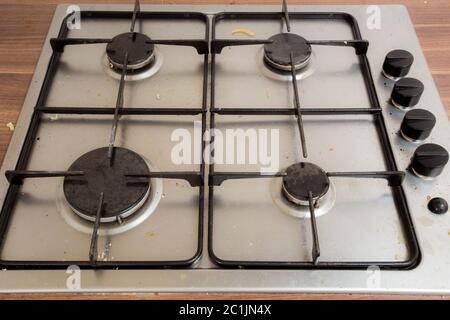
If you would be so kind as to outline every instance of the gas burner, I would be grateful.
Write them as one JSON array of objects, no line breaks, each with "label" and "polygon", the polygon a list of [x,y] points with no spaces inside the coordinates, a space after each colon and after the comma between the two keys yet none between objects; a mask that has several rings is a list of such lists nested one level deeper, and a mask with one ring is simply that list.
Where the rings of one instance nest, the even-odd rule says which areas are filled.
[{"label": "gas burner", "polygon": [[128,52],[128,58],[127,67],[125,73],[125,81],[135,81],[147,78],[158,72],[162,65],[163,61],[163,57],[158,49],[154,45],[146,42],[152,40],[147,36],[140,33],[127,32],[119,35],[113,38],[111,42],[107,44],[106,53],[103,59],[103,65],[106,73],[117,80],[121,79],[123,68],[123,62],[125,58],[125,53]]},{"label": "gas burner", "polygon": [[287,174],[283,179],[282,189],[285,196],[288,200],[298,205],[305,206],[309,206],[309,192],[311,192],[314,203],[315,202],[324,196],[328,192],[330,185],[330,181],[325,171],[311,163],[301,162],[292,165],[287,168],[286,173]]},{"label": "gas burner", "polygon": [[264,45],[264,61],[270,66],[276,69],[284,71],[291,71],[291,53],[292,51],[295,70],[300,70],[309,64],[312,54],[312,49],[310,44],[302,37],[298,35],[290,33],[281,33],[268,38],[273,42]]},{"label": "gas burner", "polygon": [[106,46],[106,51],[109,62],[116,68],[121,69],[122,71],[126,53],[128,53],[127,71],[140,69],[150,64],[154,57],[154,45],[147,42],[151,40],[148,36],[143,34],[134,32],[129,32],[127,33],[120,34],[113,38],[111,42]]},{"label": "gas burner", "polygon": [[70,166],[69,170],[77,170],[84,171],[84,176],[75,176],[65,177],[63,187],[65,198],[74,212],[81,217],[92,222],[95,221],[98,203],[99,193],[104,192],[104,208],[100,221],[103,223],[116,221],[120,223],[124,219],[136,212],[144,203],[150,192],[150,181],[146,178],[137,182],[130,182],[124,175],[132,170],[145,173],[150,173],[147,163],[141,156],[134,152],[125,148],[115,147],[114,161],[112,167],[107,156],[108,152],[108,148],[98,148],[83,155],[79,158]]}]

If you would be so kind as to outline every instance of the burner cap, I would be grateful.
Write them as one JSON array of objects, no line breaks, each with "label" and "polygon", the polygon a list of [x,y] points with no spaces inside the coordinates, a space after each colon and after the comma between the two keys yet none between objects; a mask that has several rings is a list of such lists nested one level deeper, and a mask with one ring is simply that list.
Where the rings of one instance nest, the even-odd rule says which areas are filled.
[{"label": "burner cap", "polygon": [[149,193],[150,184],[147,178],[132,182],[123,175],[131,171],[136,172],[149,173],[149,169],[144,159],[136,153],[130,150],[124,148],[116,147],[115,150],[113,166],[111,167],[107,156],[108,152],[108,147],[93,150],[83,155],[79,158],[70,166],[69,171],[84,171],[84,176],[65,177],[63,186],[65,198],[74,211],[81,217],[94,222],[95,220],[100,192],[104,192],[104,209],[102,213],[101,222],[109,222],[116,221],[117,217],[124,218],[132,214],[142,205]]},{"label": "burner cap", "polygon": [[310,190],[315,201],[326,194],[330,186],[330,182],[326,172],[319,167],[311,163],[301,162],[292,165],[287,168],[286,173],[287,175],[283,177],[283,184],[282,186],[284,194],[290,201],[300,205],[308,205],[309,194]]},{"label": "burner cap", "polygon": [[312,51],[311,45],[302,37],[298,35],[290,33],[281,33],[268,38],[274,42],[264,45],[265,61],[271,66],[277,69],[287,71],[291,71],[290,58],[291,51],[293,55],[294,66],[296,70],[305,67],[308,63],[311,57]]},{"label": "burner cap", "polygon": [[112,65],[122,70],[126,52],[128,52],[128,57],[127,70],[134,70],[142,68],[151,63],[154,55],[154,45],[145,42],[152,40],[147,36],[140,33],[135,33],[130,32],[117,35],[112,40],[112,42],[108,43],[106,50],[108,58]]}]

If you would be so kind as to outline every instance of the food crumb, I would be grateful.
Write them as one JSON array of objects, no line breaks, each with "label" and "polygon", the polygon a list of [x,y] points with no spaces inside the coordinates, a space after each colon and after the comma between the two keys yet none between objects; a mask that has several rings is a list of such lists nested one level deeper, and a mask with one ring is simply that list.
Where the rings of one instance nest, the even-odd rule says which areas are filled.
[{"label": "food crumb", "polygon": [[152,232],[147,232],[146,235],[149,239],[150,237],[150,239],[155,237],[156,236],[156,232],[150,231]]},{"label": "food crumb", "polygon": [[431,196],[429,195],[427,195],[427,200],[430,201],[431,200]]},{"label": "food crumb", "polygon": [[329,151],[335,151],[335,148],[333,147],[329,147]]},{"label": "food crumb", "polygon": [[159,100],[161,99],[161,95],[159,94],[160,93],[156,94],[156,99]]},{"label": "food crumb", "polygon": [[9,129],[10,131],[14,131],[15,129],[15,127],[13,123],[11,122],[7,123],[6,125]]},{"label": "food crumb", "polygon": [[234,35],[239,33],[244,34],[248,36],[253,37],[255,36],[255,33],[252,31],[248,29],[243,28],[240,28],[232,30],[231,34]]},{"label": "food crumb", "polygon": [[51,116],[50,115],[50,120],[53,121],[59,120],[58,119],[58,115],[56,114]]}]

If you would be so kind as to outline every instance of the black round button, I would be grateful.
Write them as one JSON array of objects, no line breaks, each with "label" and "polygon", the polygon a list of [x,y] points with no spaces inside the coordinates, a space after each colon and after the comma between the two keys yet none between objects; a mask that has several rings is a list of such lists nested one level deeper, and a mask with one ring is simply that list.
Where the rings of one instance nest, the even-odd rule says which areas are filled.
[{"label": "black round button", "polygon": [[424,91],[424,86],[422,82],[416,79],[412,78],[403,78],[398,81],[394,86],[391,96],[391,99],[394,105],[403,108],[409,108],[415,106],[419,101]]},{"label": "black round button", "polygon": [[395,78],[403,77],[407,75],[414,61],[414,57],[410,52],[403,50],[394,50],[389,52],[386,57],[383,66],[383,70],[384,74],[388,77]]},{"label": "black round button", "polygon": [[434,115],[430,112],[426,110],[422,109],[409,110],[405,115],[400,129],[403,136],[407,139],[415,141],[419,141],[424,140],[429,137],[430,134],[436,123],[436,119]]},{"label": "black round button", "polygon": [[432,213],[437,214],[443,214],[447,213],[449,208],[448,204],[446,200],[442,198],[437,197],[432,199],[431,199],[428,204],[428,208]]},{"label": "black round button", "polygon": [[441,174],[443,170],[449,159],[449,155],[447,151],[441,146],[434,144],[428,143],[430,144],[424,144],[418,147],[415,152],[413,158],[411,167],[415,173],[421,176],[426,177],[436,177]]}]

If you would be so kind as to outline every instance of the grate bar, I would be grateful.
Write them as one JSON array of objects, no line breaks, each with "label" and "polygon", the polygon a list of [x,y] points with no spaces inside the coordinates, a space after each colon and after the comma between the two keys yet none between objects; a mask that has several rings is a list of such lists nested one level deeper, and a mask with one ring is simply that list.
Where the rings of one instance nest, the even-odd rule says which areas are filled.
[{"label": "grate bar", "polygon": [[125,174],[126,177],[133,178],[154,178],[175,179],[185,180],[193,187],[198,187],[203,185],[203,178],[200,173],[186,172],[151,172],[144,174],[135,174],[133,173]]},{"label": "grate bar", "polygon": [[267,173],[267,174],[259,172],[215,172],[214,174],[210,174],[209,179],[209,186],[220,186],[225,180],[247,179],[264,178],[283,177],[287,174],[283,172],[271,173]]},{"label": "grate bar", "polygon": [[286,0],[283,0],[282,5],[282,11],[284,18],[284,20],[286,27],[287,32],[291,32],[290,22],[289,18],[289,14]]},{"label": "grate bar", "polygon": [[113,163],[113,159],[114,147],[118,123],[120,116],[119,111],[123,106],[124,101],[123,100],[123,94],[125,83],[125,77],[128,61],[128,51],[125,54],[123,66],[117,98],[112,127],[111,129],[109,145],[108,150],[108,158],[110,161],[110,167]]},{"label": "grate bar", "polygon": [[313,192],[309,191],[308,196],[309,207],[310,213],[311,227],[313,238],[312,258],[314,266],[315,265],[317,265],[319,256],[320,256],[320,248],[318,235],[316,219],[315,212],[314,203],[312,193]]},{"label": "grate bar", "polygon": [[130,29],[131,30],[129,31],[134,33],[135,25],[137,17],[140,12],[140,4],[139,0],[135,0],[135,3],[132,18]]},{"label": "grate bar", "polygon": [[405,172],[401,171],[380,171],[376,172],[329,172],[326,174],[330,177],[358,178],[365,178],[384,179],[388,179],[389,186],[394,187],[401,186],[405,177]]},{"label": "grate bar", "polygon": [[362,55],[367,53],[369,45],[369,42],[365,40],[312,40],[314,41],[309,41],[307,42],[311,45],[332,46],[350,47],[354,48],[357,55]]},{"label": "grate bar", "polygon": [[36,178],[55,177],[78,176],[84,175],[84,171],[46,171],[24,170],[9,170],[4,173],[8,181],[13,184],[21,184],[25,178]]},{"label": "grate bar", "polygon": [[102,191],[100,194],[97,210],[91,241],[89,253],[89,260],[93,268],[94,267],[95,267],[97,261],[98,255],[98,232],[100,221],[101,216],[103,209],[104,198],[104,194]]},{"label": "grate bar", "polygon": [[[228,108],[216,108],[211,110],[212,113],[223,115],[294,115],[298,112],[296,108]],[[302,115],[354,115],[375,114],[383,112],[381,108],[302,108]]]},{"label": "grate bar", "polygon": [[293,58],[293,53],[291,50],[290,57],[291,71],[294,94],[295,99],[294,99],[296,110],[297,122],[299,129],[300,136],[302,149],[302,153],[304,158],[308,157],[306,142],[303,123],[301,107],[300,106],[300,101],[298,91],[298,87],[297,83],[296,74]]}]

